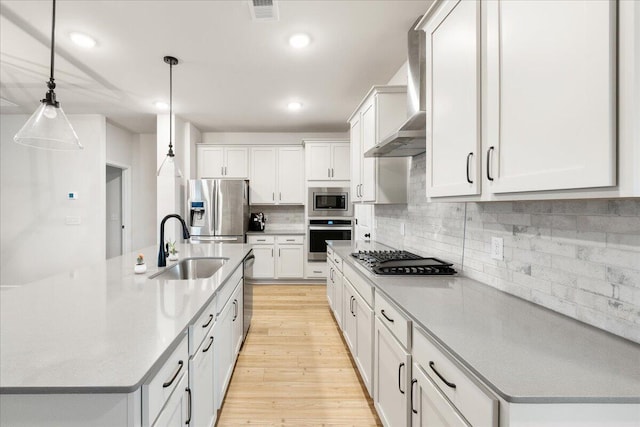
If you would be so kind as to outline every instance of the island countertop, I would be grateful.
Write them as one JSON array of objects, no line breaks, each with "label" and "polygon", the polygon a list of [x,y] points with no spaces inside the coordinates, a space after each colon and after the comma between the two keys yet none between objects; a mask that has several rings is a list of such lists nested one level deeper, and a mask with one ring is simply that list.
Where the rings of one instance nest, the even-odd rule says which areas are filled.
[{"label": "island countertop", "polygon": [[463,365],[506,401],[514,403],[640,403],[640,345],[511,295],[463,276],[378,276],[368,271],[350,255],[353,251],[375,249],[392,249],[386,246],[375,243],[328,241],[329,246],[350,266],[369,281],[375,290],[393,301],[409,318],[456,358]]},{"label": "island countertop", "polygon": [[[250,246],[241,244],[178,244],[180,258],[195,257],[220,257],[229,259],[211,278],[205,279],[171,281],[147,278],[156,272],[157,247],[153,246],[45,279],[17,286],[3,284],[0,296],[0,393],[126,393],[137,389],[178,343],[190,324],[214,297],[250,251]],[[134,274],[137,253],[143,253],[148,267],[146,274]]]}]

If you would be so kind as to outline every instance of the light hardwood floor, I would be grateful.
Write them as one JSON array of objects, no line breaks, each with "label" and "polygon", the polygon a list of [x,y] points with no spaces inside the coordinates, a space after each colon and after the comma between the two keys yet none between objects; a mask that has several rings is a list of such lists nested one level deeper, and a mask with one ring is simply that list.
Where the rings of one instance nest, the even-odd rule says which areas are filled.
[{"label": "light hardwood floor", "polygon": [[324,286],[304,285],[261,285],[254,287],[254,310],[252,324],[237,363],[220,415],[217,426],[253,425],[272,426],[377,426],[381,425],[367,391],[362,385],[340,331],[331,314],[327,302]]}]

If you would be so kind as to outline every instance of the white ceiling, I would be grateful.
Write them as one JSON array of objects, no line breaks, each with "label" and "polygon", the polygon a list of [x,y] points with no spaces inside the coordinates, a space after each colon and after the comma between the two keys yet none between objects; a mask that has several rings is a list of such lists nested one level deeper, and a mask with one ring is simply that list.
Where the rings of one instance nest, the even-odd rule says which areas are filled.
[{"label": "white ceiling", "polygon": [[[406,59],[406,33],[413,22],[428,9],[431,1],[372,0],[334,1],[280,0],[278,4],[280,19],[276,22],[252,22],[247,0],[203,1],[59,0],[57,7],[55,73],[58,99],[66,113],[100,113],[133,132],[155,132],[156,100],[168,101],[169,67],[162,61],[165,55],[176,56],[181,62],[174,70],[174,112],[203,131],[252,132],[282,132],[347,131],[346,119],[372,85],[386,83]],[[32,113],[45,93],[49,70],[49,48],[51,25],[51,1],[2,1],[0,5],[0,96],[18,105],[0,107],[2,113]],[[99,46],[89,50],[74,45],[67,36],[74,30],[96,37]],[[295,50],[288,45],[288,37],[295,32],[307,32],[313,41],[305,50]],[[304,104],[302,111],[290,114],[285,107],[290,100],[298,100]]]}]

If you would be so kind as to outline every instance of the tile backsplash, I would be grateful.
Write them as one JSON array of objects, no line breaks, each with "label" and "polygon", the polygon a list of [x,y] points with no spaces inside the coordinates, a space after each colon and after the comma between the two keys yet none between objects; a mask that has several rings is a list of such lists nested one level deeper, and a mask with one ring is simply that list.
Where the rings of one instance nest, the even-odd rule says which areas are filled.
[{"label": "tile backsplash", "polygon": [[[464,203],[426,203],[425,188],[425,154],[413,158],[411,169],[409,203],[405,205],[375,206],[376,239],[389,245],[452,261],[469,277],[509,293],[636,342],[640,342],[640,199],[613,199]],[[504,260],[498,261],[490,257],[491,236],[504,238]],[[405,224],[405,236],[400,235],[400,222]]]},{"label": "tile backsplash", "polygon": [[290,229],[295,230],[304,229],[304,205],[283,205],[273,206],[265,205],[263,206],[251,206],[251,213],[263,212],[267,219],[265,227],[268,229]]}]

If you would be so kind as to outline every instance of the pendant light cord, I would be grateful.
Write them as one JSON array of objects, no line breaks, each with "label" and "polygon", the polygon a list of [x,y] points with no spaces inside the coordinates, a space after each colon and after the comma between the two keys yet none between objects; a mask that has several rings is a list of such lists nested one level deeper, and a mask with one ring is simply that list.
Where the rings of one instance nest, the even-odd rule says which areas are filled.
[{"label": "pendant light cord", "polygon": [[174,156],[174,154],[172,148],[172,115],[173,117],[172,110],[172,73],[173,63],[171,62],[169,63],[170,67],[170,118],[169,116],[170,124],[170,131],[169,146],[169,150],[168,155],[170,156]]},{"label": "pendant light cord", "polygon": [[53,0],[52,24],[51,41],[50,65],[50,79],[48,85],[49,89],[53,90],[55,88],[54,77],[54,70],[55,36],[56,9],[56,0]]}]

